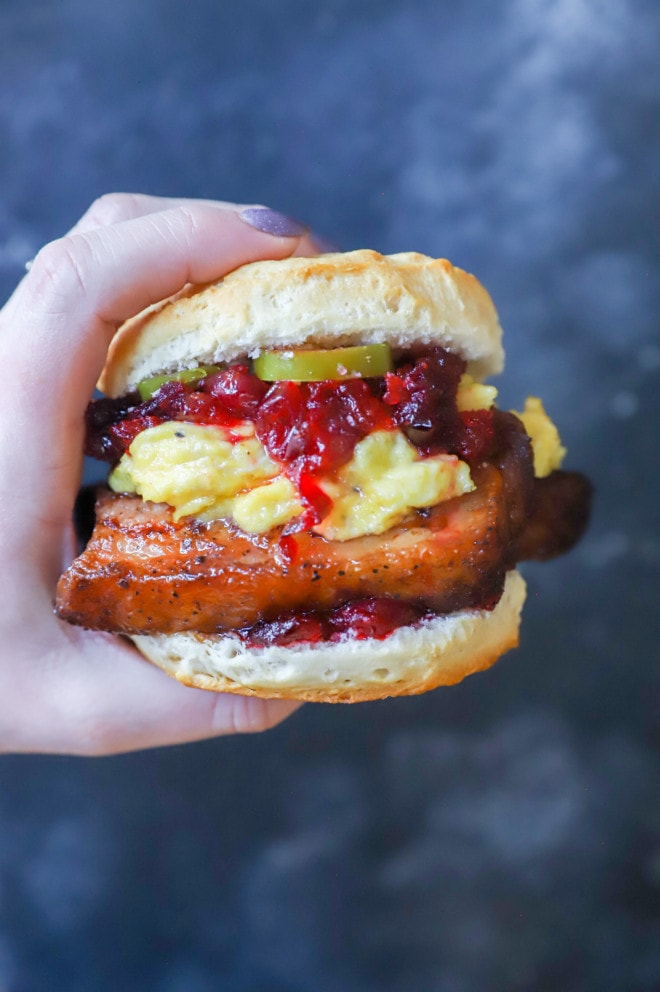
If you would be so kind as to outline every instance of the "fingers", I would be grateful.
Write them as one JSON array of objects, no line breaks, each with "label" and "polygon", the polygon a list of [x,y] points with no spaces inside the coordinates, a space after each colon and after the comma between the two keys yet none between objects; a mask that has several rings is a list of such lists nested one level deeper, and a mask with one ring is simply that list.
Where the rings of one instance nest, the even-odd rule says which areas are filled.
[{"label": "fingers", "polygon": [[196,200],[189,198],[171,198],[135,193],[109,193],[97,198],[69,232],[70,235],[79,234],[100,227],[104,227],[174,207],[205,204],[234,211],[240,211],[244,205],[223,201]]},{"label": "fingers", "polygon": [[301,705],[295,701],[269,700],[210,692],[182,686],[146,661],[132,647],[109,635],[72,628],[63,637],[51,635],[49,646],[50,663],[43,666],[38,680],[26,678],[3,690],[3,709],[7,714],[0,737],[0,749],[5,751],[103,755],[189,742],[228,734],[260,732],[275,726]]},{"label": "fingers", "polygon": [[[99,227],[103,227],[155,213],[169,208],[205,205],[239,212],[256,205],[250,204],[239,204],[226,201],[198,200],[187,198],[167,198],[143,194],[123,193],[109,193],[98,198],[70,231],[70,235],[84,233]],[[310,233],[303,233],[293,254],[297,256],[312,256],[322,252],[337,249],[328,245],[325,239],[317,237]]]},{"label": "fingers", "polygon": [[[11,482],[11,502],[22,509],[15,538],[25,547],[21,519],[31,532],[35,511],[42,513],[41,526],[60,526],[72,507],[81,464],[83,413],[105,360],[108,343],[117,325],[146,306],[178,291],[187,283],[212,281],[242,264],[259,259],[288,257],[300,244],[301,236],[272,235],[245,222],[237,211],[218,204],[189,202],[155,210],[151,198],[134,198],[117,205],[118,211],[139,214],[109,225],[94,227],[72,234],[44,248],[3,313],[0,334],[0,362],[11,372],[0,396],[0,503],[4,501],[2,486]],[[17,443],[25,446],[17,458]]]},{"label": "fingers", "polygon": [[[143,214],[110,225],[91,227],[46,245],[36,257],[29,275],[21,285],[18,303],[13,309],[34,331],[41,347],[49,347],[50,358],[60,351],[79,350],[81,343],[100,340],[99,324],[109,333],[125,319],[153,303],[175,293],[187,283],[207,282],[219,278],[240,265],[258,259],[287,257],[295,250],[303,232],[302,226],[282,236],[257,229],[244,221],[236,210],[213,204],[193,202]],[[50,332],[55,328],[60,332],[54,343]],[[60,328],[58,322],[66,314],[66,327]],[[96,321],[94,326],[86,327],[88,321]],[[35,326],[38,320],[44,327]]]},{"label": "fingers", "polygon": [[50,380],[59,374],[79,384],[78,396],[86,388],[89,395],[101,369],[110,337],[119,323],[151,304],[173,294],[187,284],[215,280],[243,263],[259,259],[287,257],[300,247],[302,227],[291,226],[292,233],[272,234],[246,223],[235,210],[209,203],[188,203],[134,217],[105,227],[92,227],[47,245],[36,257],[30,272],[11,301],[5,317],[3,339],[6,348],[14,348],[14,359],[27,358],[26,373],[48,369]]},{"label": "fingers", "polygon": [[208,282],[249,261],[317,253],[312,241],[300,228],[267,219],[258,207],[244,220],[234,204],[121,195],[98,200],[66,237],[44,248],[0,316],[0,360],[6,376],[0,396],[0,510],[3,520],[0,549],[10,566],[2,592],[4,649],[13,664],[0,670],[0,694],[3,699],[0,746],[14,750],[100,754],[195,740],[224,733],[265,729],[284,718],[298,704],[220,695],[184,688],[158,671],[117,638],[68,626],[52,618],[52,589],[63,558],[70,556],[70,515],[80,475],[84,410],[102,367],[110,338],[118,324],[144,307],[178,291],[188,282]]}]

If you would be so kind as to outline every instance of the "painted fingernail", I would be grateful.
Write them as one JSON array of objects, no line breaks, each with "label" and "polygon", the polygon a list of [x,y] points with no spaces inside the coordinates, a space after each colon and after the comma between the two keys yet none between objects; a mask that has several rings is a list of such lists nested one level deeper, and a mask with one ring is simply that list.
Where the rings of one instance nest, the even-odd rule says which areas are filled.
[{"label": "painted fingernail", "polygon": [[251,207],[243,210],[239,213],[240,218],[255,229],[274,236],[283,237],[300,237],[309,230],[307,226],[286,215],[266,207]]}]

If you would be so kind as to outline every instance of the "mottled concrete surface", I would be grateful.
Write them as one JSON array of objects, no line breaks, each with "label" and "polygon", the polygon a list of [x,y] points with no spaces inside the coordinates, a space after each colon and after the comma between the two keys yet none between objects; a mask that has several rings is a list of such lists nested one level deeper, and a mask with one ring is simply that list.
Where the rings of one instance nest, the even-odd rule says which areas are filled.
[{"label": "mottled concrete surface", "polygon": [[521,648],[491,672],[422,698],[344,708],[308,707],[267,737],[227,740],[100,761],[6,756],[0,762],[0,990],[5,991],[310,992],[555,992],[651,992],[660,988],[660,796],[658,791],[659,403],[660,5],[654,0],[477,0],[216,2],[164,0],[42,3],[6,0],[0,6],[0,288],[6,297],[35,249],[67,228],[96,195],[115,188],[265,202],[299,216],[343,246],[442,253],[481,276],[497,301],[509,346],[503,401],[517,406],[526,392],[541,394],[561,426],[572,464],[587,469],[599,489],[593,526],[583,544],[565,560],[526,569],[531,588]]}]

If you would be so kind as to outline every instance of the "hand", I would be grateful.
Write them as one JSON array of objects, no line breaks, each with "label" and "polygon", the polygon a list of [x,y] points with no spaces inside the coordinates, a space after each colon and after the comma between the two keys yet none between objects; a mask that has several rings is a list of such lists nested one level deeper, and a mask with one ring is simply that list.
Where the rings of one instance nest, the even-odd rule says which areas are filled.
[{"label": "hand", "polygon": [[53,599],[57,578],[73,557],[72,509],[81,478],[84,412],[102,368],[110,339],[120,323],[146,306],[179,291],[186,283],[212,281],[247,261],[318,253],[302,227],[267,210],[251,209],[243,217],[237,204],[114,194],[99,199],[66,237],[45,246],[0,314],[0,366],[4,371],[0,395],[0,563],[0,750],[104,754],[194,740],[227,733],[262,730],[275,725],[295,709],[297,704],[207,692],[183,687],[143,659],[129,643],[110,634],[70,626],[53,616]]}]

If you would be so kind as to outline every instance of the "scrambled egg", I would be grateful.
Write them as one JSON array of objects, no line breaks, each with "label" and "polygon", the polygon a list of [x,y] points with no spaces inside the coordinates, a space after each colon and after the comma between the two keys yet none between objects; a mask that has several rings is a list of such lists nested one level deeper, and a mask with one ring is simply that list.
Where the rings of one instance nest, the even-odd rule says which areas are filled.
[{"label": "scrambled egg", "polygon": [[[167,503],[174,508],[174,520],[191,515],[203,521],[229,517],[247,533],[261,534],[298,516],[304,510],[293,484],[269,457],[248,424],[240,440],[231,440],[222,428],[169,421],[140,433],[109,477],[109,486],[116,492],[135,492],[147,500]],[[330,514],[314,529],[331,540],[346,540],[360,535],[382,533],[400,521],[413,508],[427,507],[474,489],[468,466],[455,456],[444,455],[422,458],[399,430],[382,430],[372,433],[356,445],[353,458],[334,475],[320,478],[319,485],[334,500]]]},{"label": "scrambled egg", "polygon": [[366,534],[380,534],[401,521],[411,508],[429,507],[448,499],[475,489],[468,465],[451,454],[423,458],[399,430],[379,430],[370,434],[356,445],[352,459],[338,470],[335,477],[321,480],[320,485],[333,501],[331,512],[314,530],[329,539],[342,541]]},{"label": "scrambled egg", "polygon": [[281,475],[279,466],[271,460],[249,424],[245,425],[238,440],[234,429],[230,434],[222,428],[177,422],[167,422],[145,430],[138,435],[109,478],[109,487],[118,492],[135,492],[147,500],[167,503],[174,508],[174,520],[191,515],[203,520],[231,517],[245,530],[261,533],[299,514],[302,510],[293,485]]},{"label": "scrambled egg", "polygon": [[263,534],[277,525],[282,525],[299,515],[303,511],[303,507],[297,496],[296,488],[285,475],[280,475],[269,483],[249,490],[236,496],[230,514],[236,524],[247,533]]},{"label": "scrambled egg", "polygon": [[493,405],[498,393],[497,388],[475,381],[471,375],[464,373],[461,378],[457,393],[457,408],[459,412],[471,410],[488,409]]},{"label": "scrambled egg", "polygon": [[[150,501],[167,503],[174,509],[174,520],[192,516],[202,521],[227,518],[249,533],[262,534],[299,516],[304,510],[295,486],[281,471],[255,436],[253,425],[247,421],[231,429],[169,421],[139,433],[109,478],[110,487],[117,492],[133,492]],[[317,480],[332,501],[331,513],[313,529],[328,539],[343,541],[367,534],[381,534],[401,521],[411,509],[431,506],[474,489],[468,465],[451,454],[423,458],[399,430],[376,430],[356,445],[352,459],[333,474]],[[535,475],[542,478],[560,466],[565,453],[556,428],[538,399],[530,396],[520,417],[533,443]],[[465,373],[458,389],[458,411],[490,408],[497,394],[495,387],[483,385]]]},{"label": "scrambled egg", "polygon": [[527,397],[523,412],[513,411],[522,422],[532,442],[535,477],[543,478],[560,467],[567,450],[562,446],[558,430],[545,411],[541,399],[534,397]]},{"label": "scrambled egg", "polygon": [[[299,516],[304,511],[294,484],[284,475],[255,436],[253,425],[247,422],[229,431],[220,427],[168,421],[139,433],[110,476],[109,485],[114,491],[136,493],[146,500],[168,503],[174,510],[174,520],[192,516],[202,521],[229,518],[247,533],[262,534]],[[330,513],[314,530],[331,540],[346,540],[366,534],[380,534],[401,521],[412,508],[428,507],[474,489],[469,467],[455,456],[443,455],[423,458],[399,430],[378,430],[365,438],[356,446],[352,459],[336,473],[317,481],[334,502]],[[497,394],[495,387],[482,385],[465,373],[458,389],[458,410],[490,408]]]}]

